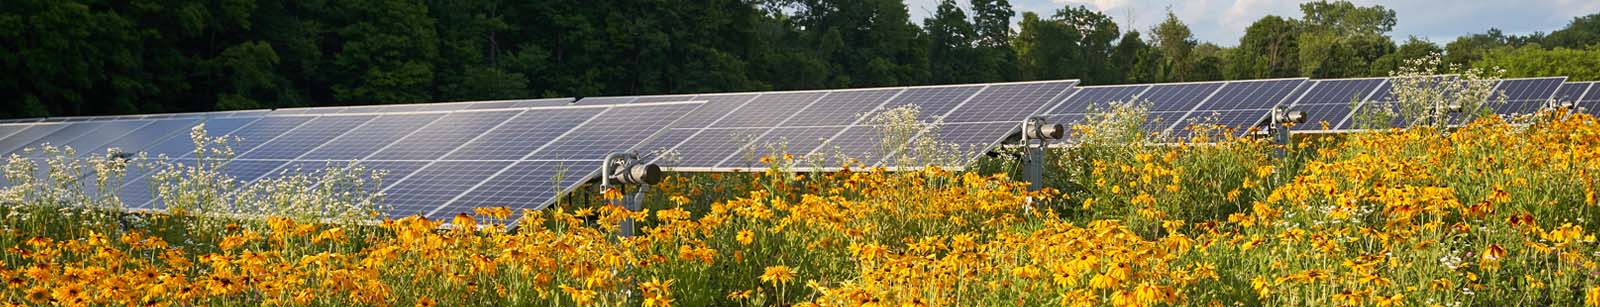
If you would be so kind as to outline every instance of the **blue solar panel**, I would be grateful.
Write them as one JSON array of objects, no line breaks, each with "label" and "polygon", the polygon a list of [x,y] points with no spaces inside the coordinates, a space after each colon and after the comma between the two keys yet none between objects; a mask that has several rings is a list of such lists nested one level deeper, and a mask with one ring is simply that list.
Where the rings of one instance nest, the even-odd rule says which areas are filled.
[{"label": "blue solar panel", "polygon": [[678,160],[678,155],[674,153],[673,148],[701,131],[700,129],[669,129],[664,131],[659,135],[635,148],[635,152],[639,154],[642,159],[649,161],[654,161],[659,158],[663,158],[667,161]]},{"label": "blue solar panel", "polygon": [[501,161],[438,161],[424,167],[390,186],[383,192],[390,216],[399,217],[421,214],[430,219],[440,219],[445,216],[428,215],[448,202],[509,166],[513,162]]},{"label": "blue solar panel", "polygon": [[34,124],[4,139],[0,139],[0,156],[9,156],[10,154],[19,152],[24,148],[38,145],[38,140],[68,126],[68,124],[54,123],[45,123],[43,124]]},{"label": "blue solar panel", "polygon": [[[960,168],[975,160],[998,144],[1004,137],[1016,131],[1022,125],[1017,122],[998,122],[994,123],[953,123],[938,127],[937,143],[952,145],[952,149],[960,152],[960,160],[954,161],[940,161],[936,159],[946,158],[942,148],[930,151],[926,148],[901,148],[902,155],[909,158],[910,165],[899,165],[900,161],[884,161],[884,166],[916,167],[931,163],[954,163],[943,166],[953,168]],[[927,137],[928,133],[922,136]]]},{"label": "blue solar panel", "polygon": [[1583,98],[1584,94],[1589,90],[1591,83],[1582,83],[1568,82],[1559,87],[1552,99],[1558,102],[1568,102],[1575,103]]},{"label": "blue solar panel", "polygon": [[278,175],[275,171],[290,162],[286,160],[232,160],[222,165],[220,171],[224,174],[233,178],[241,184],[251,182],[265,177]]},{"label": "blue solar panel", "polygon": [[448,114],[372,155],[367,159],[382,160],[432,160],[440,158],[473,138],[481,135],[522,111],[517,110],[462,112]]},{"label": "blue solar panel", "polygon": [[[772,129],[762,136],[760,141],[749,144],[749,151],[753,151],[756,156],[764,156],[781,157],[785,152],[795,157],[801,157],[819,147],[822,143],[845,130],[847,126],[828,126],[824,127],[780,127]],[[747,161],[743,159],[730,159],[718,166],[724,168],[764,168],[769,166],[758,161]]]},{"label": "blue solar panel", "polygon": [[858,119],[865,117],[869,111],[876,109],[883,104],[903,91],[900,87],[891,89],[853,90],[829,92],[819,100],[786,120],[779,126],[793,127],[800,126],[822,126],[845,125],[856,123]]},{"label": "blue solar panel", "polygon": [[1229,82],[1175,124],[1171,129],[1177,130],[1180,137],[1189,136],[1187,126],[1197,124],[1216,125],[1236,131],[1243,131],[1255,126],[1275,107],[1289,100],[1289,95],[1305,83],[1305,79],[1281,79],[1279,80],[1257,80]]},{"label": "blue solar panel", "polygon": [[663,95],[661,96],[642,96],[638,97],[631,103],[643,103],[666,102],[679,102],[695,100],[695,95]]},{"label": "blue solar panel", "polygon": [[[871,166],[878,165],[884,158],[897,152],[906,142],[884,142],[884,128],[873,126],[852,126],[837,136],[825,142],[815,150],[805,156],[807,161],[820,161],[820,167],[841,167],[847,162],[856,162]],[[908,139],[916,136],[900,136]]]},{"label": "blue solar panel", "polygon": [[[93,132],[97,129],[106,124],[106,122],[67,122],[64,127],[14,149],[16,153],[20,154],[23,148],[32,147],[37,147],[47,143],[56,147],[61,147],[67,145],[69,141]],[[36,152],[28,156],[37,157],[40,153]]]},{"label": "blue solar panel", "polygon": [[717,165],[726,159],[733,159],[737,157],[751,156],[751,153],[739,152],[743,148],[768,130],[767,128],[735,128],[733,129],[704,129],[693,135],[671,150],[671,157],[655,161],[665,167],[692,168],[705,168]]},{"label": "blue solar panel", "polygon": [[1583,84],[1588,84],[1588,90],[1581,97],[1576,104],[1578,108],[1586,109],[1589,114],[1600,115],[1600,82],[1586,82]]},{"label": "blue solar panel", "polygon": [[164,205],[159,201],[154,201],[157,196],[154,190],[158,188],[152,185],[156,182],[151,176],[158,170],[147,169],[130,165],[124,176],[124,183],[117,192],[118,197],[125,207],[131,209],[164,209]]},{"label": "blue solar panel", "polygon": [[80,157],[91,155],[104,155],[105,151],[97,152],[90,152],[110,142],[127,135],[132,132],[151,123],[151,121],[143,120],[117,120],[113,121],[91,122],[83,124],[100,124],[91,127],[89,132],[71,140],[59,145],[63,145],[75,149]]},{"label": "blue solar panel", "polygon": [[471,213],[472,208],[506,206],[515,209],[541,209],[550,204],[561,194],[595,174],[600,167],[600,161],[526,161],[518,162],[457,198],[435,212],[434,216],[450,216],[461,213]]},{"label": "blue solar panel", "polygon": [[704,95],[696,96],[694,100],[707,102],[697,110],[683,117],[675,127],[688,128],[702,128],[707,127],[717,120],[729,114],[744,105],[758,96],[758,94],[726,94],[722,95]]},{"label": "blue solar panel", "polygon": [[240,139],[232,148],[237,153],[244,153],[270,141],[278,136],[299,126],[309,121],[315,117],[300,117],[265,117],[233,131],[229,135]]},{"label": "blue solar panel", "polygon": [[632,103],[638,98],[631,96],[625,96],[621,97],[586,97],[575,101],[573,104],[578,105],[602,105],[625,104]]},{"label": "blue solar panel", "polygon": [[1387,80],[1382,78],[1362,79],[1320,80],[1313,81],[1309,90],[1299,97],[1293,106],[1293,110],[1305,112],[1307,117],[1306,123],[1295,127],[1294,130],[1322,130],[1325,123],[1329,130],[1338,128],[1343,121],[1351,115],[1352,105],[1358,104],[1376,91]]},{"label": "blue solar panel", "polygon": [[946,122],[978,122],[1007,121],[1020,122],[1061,98],[1078,81],[1052,81],[1046,82],[990,85],[944,117]]},{"label": "blue solar panel", "polygon": [[1187,112],[1204,101],[1223,86],[1224,82],[1207,82],[1205,83],[1155,84],[1139,98],[1147,100],[1151,103],[1150,112]]},{"label": "blue solar panel", "polygon": [[1119,86],[1081,87],[1075,88],[1073,93],[1059,104],[1044,114],[1085,114],[1090,112],[1092,108],[1103,110],[1109,103],[1118,102],[1130,102],[1137,96],[1151,87],[1147,85],[1136,85],[1134,86]]},{"label": "blue solar panel", "polygon": [[[190,134],[192,125],[154,145],[141,149],[151,157],[159,157],[164,155],[170,158],[188,157],[192,158],[195,147]],[[241,117],[239,118],[218,118],[208,119],[203,122],[207,138],[229,135],[236,130],[261,118],[258,117]]]},{"label": "blue solar panel", "polygon": [[20,124],[15,124],[13,125],[0,125],[0,140],[4,140],[13,134],[15,134],[28,128],[28,125]]},{"label": "blue solar panel", "polygon": [[508,120],[503,124],[465,144],[444,158],[448,160],[518,160],[530,154],[586,121],[605,111],[607,108],[532,109]]},{"label": "blue solar panel", "polygon": [[954,86],[916,87],[908,88],[889,102],[885,103],[879,111],[886,110],[903,106],[914,105],[919,109],[919,121],[930,122],[936,117],[942,117],[972,97],[985,86],[980,85],[971,85],[969,86]]},{"label": "blue solar panel", "polygon": [[1497,93],[1503,93],[1505,102],[1493,105],[1495,112],[1502,115],[1525,114],[1531,114],[1544,107],[1555,94],[1556,90],[1565,82],[1566,77],[1549,78],[1513,79],[1501,81],[1496,89]]},{"label": "blue solar panel", "polygon": [[149,146],[157,144],[162,141],[180,134],[187,139],[191,127],[198,122],[198,118],[184,118],[182,119],[172,119],[158,120],[91,150],[84,154],[104,153],[113,148],[118,148],[121,152],[130,153],[137,153]]},{"label": "blue solar panel", "polygon": [[796,93],[766,93],[759,96],[715,123],[712,127],[725,128],[771,127],[799,111],[823,96],[826,92],[800,92]]},{"label": "blue solar panel", "polygon": [[609,153],[632,149],[660,130],[666,128],[675,121],[699,107],[702,103],[667,103],[663,104],[638,104],[613,106],[580,127],[573,128],[576,124],[566,126],[571,131],[548,144],[527,158],[538,160],[573,160],[602,159]]},{"label": "blue solar panel", "polygon": [[239,156],[246,159],[294,159],[343,134],[362,125],[377,116],[369,115],[360,115],[356,116],[322,116],[308,122],[271,140],[267,143]]},{"label": "blue solar panel", "polygon": [[444,116],[444,113],[427,113],[425,114],[392,114],[380,116],[353,130],[328,142],[306,154],[299,159],[322,160],[353,160],[365,158],[386,146]]},{"label": "blue solar panel", "polygon": [[1266,80],[1234,81],[1227,84],[1199,106],[1198,110],[1254,110],[1270,109],[1284,102],[1290,93],[1305,83],[1305,79],[1288,79],[1284,80]]}]

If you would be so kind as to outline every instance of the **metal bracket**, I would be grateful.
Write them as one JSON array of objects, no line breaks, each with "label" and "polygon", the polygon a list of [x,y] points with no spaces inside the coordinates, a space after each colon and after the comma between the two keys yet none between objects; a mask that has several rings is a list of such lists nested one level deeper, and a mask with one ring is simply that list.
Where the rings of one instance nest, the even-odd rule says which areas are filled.
[{"label": "metal bracket", "polygon": [[[614,152],[606,156],[601,166],[601,191],[608,191],[614,187],[620,188],[630,185],[636,185],[640,187],[634,193],[623,197],[620,205],[630,211],[638,211],[642,209],[642,199],[648,191],[650,186],[659,183],[662,178],[661,168],[656,164],[642,162],[635,153],[628,152]],[[634,219],[628,218],[619,223],[619,236],[629,237],[634,235]],[[607,202],[617,206],[613,200],[608,199]]]}]

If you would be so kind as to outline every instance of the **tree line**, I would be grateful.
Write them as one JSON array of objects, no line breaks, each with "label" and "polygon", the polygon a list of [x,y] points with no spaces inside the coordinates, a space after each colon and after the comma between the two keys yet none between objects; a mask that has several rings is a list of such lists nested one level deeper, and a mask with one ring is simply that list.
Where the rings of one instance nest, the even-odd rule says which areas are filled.
[{"label": "tree line", "polygon": [[1196,40],[1185,23],[1172,14],[1151,29],[1124,29],[1102,12],[1070,6],[1051,12],[1023,12],[1013,28],[1016,12],[1006,0],[943,0],[929,17],[915,24],[902,0],[708,0],[686,1],[568,0],[517,1],[495,0],[176,0],[156,1],[14,0],[0,7],[0,92],[6,93],[0,117],[64,116],[521,98],[835,88],[1080,78],[1086,85],[1290,77],[1340,78],[1384,75],[1409,58],[1442,51],[1450,64],[1504,67],[1510,76],[1566,75],[1585,80],[1600,80],[1600,14],[1578,17],[1566,27],[1546,34],[1506,35],[1497,30],[1465,36],[1443,45],[1411,37],[1398,44],[1389,34],[1398,19],[1393,10],[1338,1],[1302,3],[1300,17],[1267,16],[1250,25],[1234,48]]}]

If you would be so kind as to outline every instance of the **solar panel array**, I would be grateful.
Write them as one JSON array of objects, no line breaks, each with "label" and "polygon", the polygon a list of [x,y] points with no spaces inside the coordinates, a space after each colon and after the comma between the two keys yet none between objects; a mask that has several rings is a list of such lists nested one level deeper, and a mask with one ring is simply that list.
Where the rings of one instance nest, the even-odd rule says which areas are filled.
[{"label": "solar panel array", "polygon": [[[1356,116],[1362,109],[1392,107],[1394,78],[1325,79],[1279,79],[1076,87],[1076,80],[832,90],[542,99],[145,115],[0,120],[0,154],[23,153],[20,149],[46,142],[80,149],[77,159],[102,154],[113,148],[167,158],[184,165],[198,163],[187,129],[202,122],[210,134],[240,137],[233,149],[238,155],[220,171],[247,182],[290,170],[342,165],[353,160],[390,173],[380,186],[394,215],[421,214],[435,219],[480,206],[542,207],[596,175],[604,154],[632,150],[673,171],[733,171],[768,167],[759,157],[788,153],[802,162],[794,170],[832,170],[846,162],[894,168],[920,167],[925,160],[901,160],[921,154],[915,144],[925,140],[954,146],[956,159],[940,161],[948,168],[960,168],[1019,132],[1022,121],[1035,115],[1063,125],[1082,122],[1112,102],[1147,102],[1146,129],[1188,138],[1191,124],[1210,123],[1240,134],[1265,125],[1272,108],[1285,107],[1308,112],[1308,124],[1296,126],[1295,131],[1356,131]],[[1497,114],[1527,114],[1541,109],[1549,100],[1570,101],[1591,113],[1600,109],[1600,84],[1555,78],[1502,79],[1494,87],[1506,96],[1506,104],[1492,106]],[[145,171],[131,168],[119,195],[130,208],[159,210],[166,206],[145,187],[151,179]],[[909,122],[885,122],[872,119],[903,106],[920,111]],[[1452,83],[1454,76],[1441,76],[1440,81]]]},{"label": "solar panel array", "polygon": [[[546,106],[478,109],[469,104],[411,105],[388,109],[368,107],[294,109],[281,112],[213,113],[173,117],[137,116],[111,117],[82,120],[74,118],[32,123],[0,124],[2,153],[20,152],[19,148],[45,143],[95,150],[79,152],[77,159],[102,154],[111,148],[168,159],[175,164],[193,166],[203,160],[195,155],[189,128],[203,123],[210,135],[228,135],[239,138],[230,146],[237,156],[220,162],[219,172],[246,183],[287,171],[347,166],[349,160],[389,172],[387,178],[373,187],[385,193],[390,217],[418,214],[431,218],[441,218],[478,207],[501,206],[538,209],[598,174],[602,159],[610,152],[632,150],[705,103],[698,101],[670,102]],[[127,208],[137,210],[164,210],[167,205],[151,191],[152,174],[142,167],[130,167],[117,195]],[[533,101],[514,101],[510,106]]]},{"label": "solar panel array", "polygon": [[[759,157],[788,154],[805,163],[793,165],[795,170],[829,170],[851,161],[868,166],[901,167],[899,157],[912,156],[907,145],[925,137],[956,147],[958,159],[945,167],[958,168],[995,146],[1008,135],[1019,129],[1021,122],[1066,94],[1077,81],[1055,81],[814,91],[744,93],[696,96],[692,99],[708,101],[707,106],[685,118],[684,124],[668,130],[663,136],[644,147],[647,152],[656,153],[656,162],[669,169],[683,171],[729,171],[768,167]],[[901,126],[895,123],[873,121],[878,114],[909,106],[918,111],[914,122],[940,124]]]}]

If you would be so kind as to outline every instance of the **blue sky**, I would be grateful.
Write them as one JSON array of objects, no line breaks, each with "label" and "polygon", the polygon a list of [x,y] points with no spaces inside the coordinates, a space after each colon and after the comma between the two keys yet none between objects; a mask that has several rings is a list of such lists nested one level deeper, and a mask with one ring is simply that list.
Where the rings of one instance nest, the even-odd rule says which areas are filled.
[{"label": "blue sky", "polygon": [[[1549,32],[1563,27],[1574,17],[1600,12],[1600,0],[1524,0],[1388,1],[1354,0],[1360,6],[1381,5],[1396,11],[1398,22],[1391,36],[1401,40],[1414,35],[1443,45],[1461,35],[1485,32],[1488,28],[1498,28],[1510,34],[1524,34],[1538,31]],[[1306,1],[1284,0],[1010,0],[1017,13],[1031,11],[1047,16],[1067,5],[1082,6],[1101,11],[1114,18],[1125,32],[1130,26],[1144,32],[1162,20],[1168,6],[1190,26],[1199,40],[1233,47],[1249,24],[1266,15],[1300,18],[1298,4]],[[914,22],[919,23],[933,12],[940,0],[906,0]],[[969,0],[955,0],[965,8]]]}]

